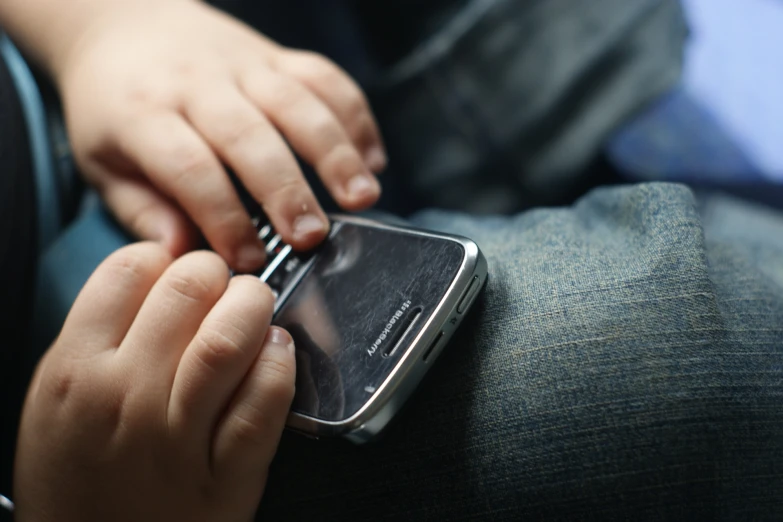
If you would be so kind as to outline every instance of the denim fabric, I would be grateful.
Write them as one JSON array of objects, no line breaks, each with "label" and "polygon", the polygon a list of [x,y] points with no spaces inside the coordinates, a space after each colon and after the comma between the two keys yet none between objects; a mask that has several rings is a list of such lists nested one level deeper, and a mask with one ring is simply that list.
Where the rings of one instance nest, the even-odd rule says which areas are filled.
[{"label": "denim fabric", "polygon": [[258,520],[411,520],[774,520],[783,512],[783,216],[717,195],[696,199],[688,188],[671,184],[646,184],[629,187],[596,190],[570,208],[538,209],[510,218],[480,218],[440,211],[427,211],[412,218],[415,225],[474,237],[488,257],[491,277],[482,300],[402,414],[381,440],[368,448],[286,435],[269,481]]},{"label": "denim fabric", "polygon": [[[406,407],[377,442],[360,448],[340,441],[314,441],[286,433],[274,464],[258,519],[295,521],[438,520],[776,520],[783,506],[783,214],[721,195],[695,196],[683,185],[655,183],[595,190],[570,207],[536,209],[511,217],[479,217],[444,211],[425,211],[410,219],[416,225],[475,238],[489,260],[490,279],[482,298]],[[42,261],[51,277],[40,288],[38,317],[46,317],[49,328],[59,325],[87,275],[114,249],[131,240],[96,208],[77,221]]]}]

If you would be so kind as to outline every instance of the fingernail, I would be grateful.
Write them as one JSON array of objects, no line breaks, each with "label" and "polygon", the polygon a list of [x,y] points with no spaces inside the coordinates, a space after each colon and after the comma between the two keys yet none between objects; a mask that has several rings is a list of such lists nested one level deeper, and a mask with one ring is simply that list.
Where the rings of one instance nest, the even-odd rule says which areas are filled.
[{"label": "fingernail", "polygon": [[252,243],[251,244],[245,245],[239,250],[237,261],[237,270],[241,272],[248,272],[256,269],[262,265],[266,258],[265,250],[262,244]]},{"label": "fingernail", "polygon": [[289,333],[285,330],[281,328],[275,327],[271,327],[269,335],[269,343],[272,344],[283,347],[285,347],[291,351],[295,350],[294,349],[294,342],[292,338]]},{"label": "fingernail", "polygon": [[374,176],[361,174],[354,177],[347,183],[347,191],[352,198],[359,198],[369,196],[376,196],[380,190],[379,184]]},{"label": "fingernail", "polygon": [[297,218],[294,223],[294,227],[293,236],[296,241],[305,241],[311,236],[317,234],[321,235],[326,231],[327,225],[318,217],[312,214],[305,214]]},{"label": "fingernail", "polygon": [[370,170],[377,173],[384,170],[387,165],[388,159],[382,147],[378,146],[373,146],[365,153],[365,162]]}]

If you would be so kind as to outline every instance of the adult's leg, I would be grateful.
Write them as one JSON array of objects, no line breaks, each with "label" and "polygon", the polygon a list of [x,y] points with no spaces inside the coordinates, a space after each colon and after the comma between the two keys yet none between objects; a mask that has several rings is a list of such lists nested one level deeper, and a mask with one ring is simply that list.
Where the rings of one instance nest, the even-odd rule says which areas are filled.
[{"label": "adult's leg", "polygon": [[532,210],[513,218],[476,218],[444,212],[427,212],[413,219],[417,225],[468,235],[479,243],[490,263],[490,280],[482,300],[399,418],[378,444],[363,447],[286,435],[269,481],[258,520],[610,520],[726,520],[773,519],[783,507],[783,217],[766,209],[715,197],[696,200],[688,189],[678,185],[653,184],[596,190],[570,208]]},{"label": "adult's leg", "polygon": [[[478,218],[446,212],[419,213],[415,225],[463,234],[476,239],[490,261],[490,282],[474,311],[397,420],[376,444],[360,448],[338,441],[311,441],[290,433],[285,436],[260,510],[260,520],[441,520],[545,518],[550,519],[770,519],[783,508],[783,379],[783,216],[763,208],[713,196],[696,201],[689,190],[679,185],[652,184],[596,190],[572,207],[533,210],[512,218]],[[61,274],[46,286],[63,314],[89,271],[127,238],[97,210],[76,223],[43,261],[48,272]]]}]

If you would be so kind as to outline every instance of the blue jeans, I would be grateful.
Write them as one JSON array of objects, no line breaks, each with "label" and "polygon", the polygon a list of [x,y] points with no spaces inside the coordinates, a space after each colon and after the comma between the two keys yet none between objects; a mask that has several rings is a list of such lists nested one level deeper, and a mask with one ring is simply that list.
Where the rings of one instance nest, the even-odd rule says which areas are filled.
[{"label": "blue jeans", "polygon": [[783,512],[783,215],[722,196],[697,197],[683,185],[657,183],[595,190],[570,208],[533,210],[511,218],[480,218],[440,211],[421,212],[411,219],[417,226],[469,235],[479,243],[490,263],[491,280],[473,316],[444,353],[429,378],[382,441],[373,446],[359,448],[286,436],[271,476],[259,520],[268,520],[773,520]]}]

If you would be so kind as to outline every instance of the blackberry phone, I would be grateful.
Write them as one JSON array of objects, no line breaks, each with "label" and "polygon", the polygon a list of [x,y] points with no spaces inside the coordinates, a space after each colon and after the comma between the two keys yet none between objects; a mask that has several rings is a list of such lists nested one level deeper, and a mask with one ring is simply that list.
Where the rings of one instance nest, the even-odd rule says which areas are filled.
[{"label": "blackberry phone", "polygon": [[477,245],[466,238],[393,225],[354,216],[332,215],[329,237],[315,250],[304,253],[294,252],[290,245],[284,244],[265,218],[253,218],[259,236],[266,244],[267,262],[257,275],[271,287],[276,297],[273,324],[285,328],[295,339],[297,368],[296,393],[287,424],[289,429],[315,438],[341,436],[359,444],[371,440],[388,424],[428,371],[484,286],[487,278],[487,264]]}]

